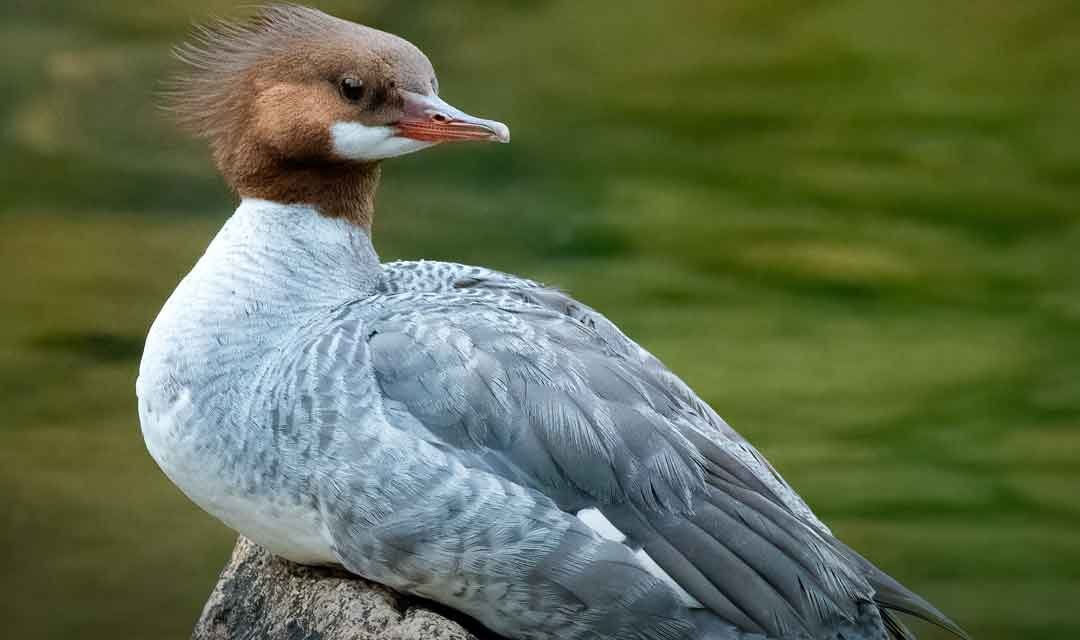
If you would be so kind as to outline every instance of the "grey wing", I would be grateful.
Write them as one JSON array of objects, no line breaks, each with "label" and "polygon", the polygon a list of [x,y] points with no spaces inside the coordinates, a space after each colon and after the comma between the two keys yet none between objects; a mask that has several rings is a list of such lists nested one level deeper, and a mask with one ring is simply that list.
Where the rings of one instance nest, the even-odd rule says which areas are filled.
[{"label": "grey wing", "polygon": [[657,358],[626,335],[604,315],[559,290],[529,279],[482,267],[446,262],[424,261],[400,261],[384,264],[383,291],[390,293],[458,293],[465,297],[473,295],[483,298],[524,302],[565,316],[589,328],[607,348],[634,363],[649,379],[651,383],[676,398],[696,414],[699,427],[707,431],[717,431],[732,453],[742,459],[749,473],[754,474],[760,483],[766,486],[770,495],[783,503],[786,508],[826,534],[832,534],[827,526],[819,520],[801,498],[757,450],[731,427],[680,378],[661,363]]},{"label": "grey wing", "polygon": [[[380,391],[373,366],[395,334],[396,306],[414,306],[400,297],[375,298],[342,308],[300,331],[260,377],[259,385],[267,384],[279,444],[305,463],[275,470],[274,476],[290,477],[302,500],[317,505],[317,524],[336,559],[350,571],[407,593],[417,594],[466,612],[507,637],[542,640],[584,640],[603,637],[615,640],[735,640],[741,637],[733,627],[696,621],[671,588],[640,564],[629,547],[601,538],[583,522],[559,508],[548,495],[477,463],[465,450],[447,444]],[[429,397],[434,404],[455,403],[456,399]],[[421,353],[398,353],[402,362]],[[425,339],[439,344],[439,336],[429,333]],[[438,360],[438,349],[426,355]],[[429,385],[430,377],[415,382]]]},{"label": "grey wing", "polygon": [[541,288],[515,285],[512,292],[470,285],[453,292],[392,294],[384,297],[364,322],[369,328],[373,370],[389,413],[401,428],[423,435],[467,464],[542,492],[568,513],[594,507],[618,529],[629,549],[642,551],[704,608],[701,612],[743,631],[778,637],[884,637],[884,628],[899,625],[875,606],[894,606],[955,628],[944,616],[835,540],[824,527],[800,512],[806,508],[750,446],[717,423],[716,415],[661,365],[593,311],[589,322],[572,310],[552,308],[562,294]]}]

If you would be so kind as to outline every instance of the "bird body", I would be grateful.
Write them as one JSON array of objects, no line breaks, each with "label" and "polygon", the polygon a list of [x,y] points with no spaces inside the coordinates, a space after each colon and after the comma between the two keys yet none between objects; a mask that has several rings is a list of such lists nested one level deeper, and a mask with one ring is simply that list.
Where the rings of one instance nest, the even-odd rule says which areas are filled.
[{"label": "bird body", "polygon": [[[279,132],[210,132],[217,162],[244,199],[164,307],[149,332],[137,385],[140,417],[148,450],[169,478],[202,508],[278,555],[306,564],[337,564],[363,577],[455,607],[511,639],[877,639],[911,636],[888,610],[911,612],[960,632],[939,612],[838,541],[764,458],[665,366],[592,308],[537,282],[484,268],[437,262],[380,263],[370,238],[372,196],[381,158],[456,139],[508,140],[506,126],[466,115],[439,100],[423,54],[385,35],[294,6],[270,9],[252,28],[218,32],[225,43],[194,56],[204,65],[221,55],[257,95],[231,103],[237,123],[278,122],[289,116],[263,104],[265,94],[292,96],[277,106],[316,96],[328,118],[319,152],[305,142],[302,165],[251,151],[281,143]],[[365,56],[378,33],[377,72],[347,70],[340,99],[353,104],[357,86],[383,86],[386,117],[343,121],[323,83],[281,72],[281,64],[318,28],[351,44],[341,55]],[[252,67],[262,60],[250,50],[263,51],[272,74],[261,78]],[[307,122],[289,126],[291,138],[320,125]],[[308,178],[324,190],[290,186]]]}]

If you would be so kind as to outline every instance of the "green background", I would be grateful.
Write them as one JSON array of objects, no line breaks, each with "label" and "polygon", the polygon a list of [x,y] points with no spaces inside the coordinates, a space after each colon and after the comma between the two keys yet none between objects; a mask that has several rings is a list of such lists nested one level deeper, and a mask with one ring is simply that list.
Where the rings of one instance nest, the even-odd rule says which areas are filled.
[{"label": "green background", "polygon": [[[439,71],[443,96],[463,109],[510,123],[514,143],[441,148],[387,163],[374,236],[383,259],[426,257],[480,263],[544,279],[605,312],[682,376],[766,454],[842,538],[940,606],[980,639],[1077,638],[1080,626],[1080,4],[1071,1],[873,0],[659,2],[499,1],[427,2],[322,2],[323,8],[401,34],[425,49]],[[156,468],[142,446],[133,387],[143,336],[160,305],[235,205],[200,145],[181,136],[155,105],[161,79],[175,69],[168,52],[196,18],[238,14],[227,2],[119,0],[104,2],[6,0],[0,9],[0,274],[0,600],[5,638],[179,638],[187,635],[230,548],[233,534],[188,503]]]}]

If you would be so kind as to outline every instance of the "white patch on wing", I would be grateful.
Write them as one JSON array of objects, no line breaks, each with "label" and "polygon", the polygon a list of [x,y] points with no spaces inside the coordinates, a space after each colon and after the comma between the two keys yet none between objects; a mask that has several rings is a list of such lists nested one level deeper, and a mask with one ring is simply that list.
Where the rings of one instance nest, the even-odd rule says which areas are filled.
[{"label": "white patch on wing", "polygon": [[334,154],[346,159],[370,161],[384,159],[411,153],[431,146],[436,143],[414,140],[396,135],[394,128],[387,126],[371,126],[356,122],[338,122],[331,126],[331,137]]},{"label": "white patch on wing", "polygon": [[704,608],[702,604],[691,595],[676,582],[642,549],[638,549],[634,555],[653,575],[659,578],[669,585],[676,593],[683,605],[692,608]]},{"label": "white patch on wing", "polygon": [[[701,604],[675,581],[642,549],[638,548],[634,552],[635,557],[650,573],[663,581],[674,590],[682,603],[686,606],[692,608],[704,608]],[[623,543],[627,540],[627,536],[618,529],[596,508],[587,508],[581,510],[576,514],[578,518],[603,538],[614,542]]]},{"label": "white patch on wing", "polygon": [[576,516],[603,538],[617,542],[625,542],[626,536],[619,530],[596,508],[588,508],[579,511]]}]

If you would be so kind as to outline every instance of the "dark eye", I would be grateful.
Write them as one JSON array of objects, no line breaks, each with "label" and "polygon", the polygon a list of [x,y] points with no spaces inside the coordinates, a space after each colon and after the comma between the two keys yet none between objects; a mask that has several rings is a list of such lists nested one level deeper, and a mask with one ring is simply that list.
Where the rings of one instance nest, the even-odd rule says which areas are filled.
[{"label": "dark eye", "polygon": [[365,89],[362,81],[351,77],[346,77],[341,80],[340,85],[340,91],[342,96],[347,100],[351,102],[358,102],[363,98]]}]

